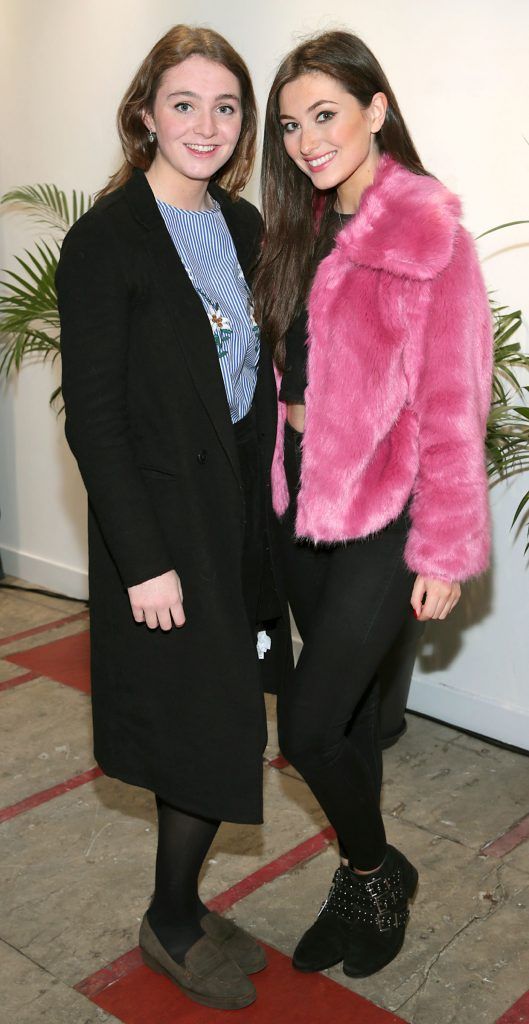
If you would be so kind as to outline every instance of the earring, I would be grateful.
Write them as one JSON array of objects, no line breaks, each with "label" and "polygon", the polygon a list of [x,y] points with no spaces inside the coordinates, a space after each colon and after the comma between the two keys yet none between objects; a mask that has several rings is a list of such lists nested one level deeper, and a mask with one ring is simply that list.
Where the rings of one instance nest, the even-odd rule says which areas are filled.
[{"label": "earring", "polygon": [[149,143],[153,143],[154,142],[156,138],[156,134],[153,130],[149,130],[148,135],[148,139]]}]

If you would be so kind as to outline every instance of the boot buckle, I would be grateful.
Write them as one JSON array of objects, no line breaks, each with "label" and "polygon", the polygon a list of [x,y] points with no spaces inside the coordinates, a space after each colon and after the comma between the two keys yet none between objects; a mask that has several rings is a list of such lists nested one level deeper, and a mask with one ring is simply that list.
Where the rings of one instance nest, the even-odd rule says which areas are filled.
[{"label": "boot buckle", "polygon": [[380,896],[392,888],[392,884],[390,879],[385,877],[386,878],[375,878],[370,880],[365,883],[365,888],[372,899]]},{"label": "boot buckle", "polygon": [[377,915],[376,922],[378,928],[381,933],[388,932],[390,931],[392,927],[397,927],[399,923],[398,914],[395,912],[386,911]]},{"label": "boot buckle", "polygon": [[406,907],[406,910],[396,911],[387,911],[376,915],[375,922],[380,932],[384,933],[389,931],[394,927],[398,927],[403,924],[406,924],[409,917],[409,911]]},{"label": "boot buckle", "polygon": [[394,891],[390,891],[378,896],[373,896],[372,901],[374,904],[379,915],[383,915],[390,912],[391,905],[396,906],[399,901],[398,896]]}]

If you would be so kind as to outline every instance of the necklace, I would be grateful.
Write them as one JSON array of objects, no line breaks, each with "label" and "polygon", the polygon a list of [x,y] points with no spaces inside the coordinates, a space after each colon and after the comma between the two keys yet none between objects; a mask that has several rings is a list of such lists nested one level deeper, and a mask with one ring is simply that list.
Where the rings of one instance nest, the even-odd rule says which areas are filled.
[{"label": "necklace", "polygon": [[335,204],[333,208],[337,214],[339,219],[340,226],[340,230],[344,228],[351,220],[355,215],[354,213],[345,213],[341,211],[339,198],[337,195]]},{"label": "necklace", "polygon": [[[337,195],[334,209],[338,216],[340,224],[340,230],[342,229],[350,218],[352,214],[342,214],[340,207],[340,201]],[[346,218],[345,222],[343,218]]]}]

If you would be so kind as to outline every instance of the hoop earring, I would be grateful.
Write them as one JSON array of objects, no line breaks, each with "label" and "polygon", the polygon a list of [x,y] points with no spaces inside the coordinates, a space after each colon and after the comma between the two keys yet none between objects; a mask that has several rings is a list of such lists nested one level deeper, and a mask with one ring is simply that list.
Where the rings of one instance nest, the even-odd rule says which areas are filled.
[{"label": "hoop earring", "polygon": [[154,130],[149,130],[148,135],[148,140],[151,144],[155,141],[156,137],[156,132],[152,131]]}]

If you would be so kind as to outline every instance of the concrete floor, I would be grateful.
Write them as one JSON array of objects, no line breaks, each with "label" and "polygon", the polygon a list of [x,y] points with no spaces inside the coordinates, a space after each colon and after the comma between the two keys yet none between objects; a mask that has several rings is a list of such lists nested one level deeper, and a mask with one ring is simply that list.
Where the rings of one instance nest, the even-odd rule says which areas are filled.
[{"label": "concrete floor", "polygon": [[[322,1020],[316,1005],[295,1012],[304,977],[292,972],[292,1000],[269,1019],[251,1008],[231,1016],[208,1010],[208,1016],[193,1016],[193,1004],[179,1004],[166,1016],[123,1009],[111,1014],[85,995],[94,988],[80,983],[125,955],[114,975],[123,977],[134,961],[138,925],[151,894],[156,838],[152,795],[92,772],[89,696],[84,690],[87,617],[78,603],[0,589],[0,688],[2,760],[2,823],[0,956],[4,981],[0,1017],[4,1024],[87,1024],[116,1021],[164,1024],[166,1020],[311,1021]],[[385,756],[384,812],[389,841],[402,848],[419,869],[421,880],[402,954],[388,968],[370,979],[352,982],[337,967],[325,973],[342,987],[342,1020],[447,1024],[451,1022],[520,1024],[529,1020],[529,758],[411,715],[407,734]],[[202,882],[202,896],[230,913],[260,939],[287,956],[318,910],[338,861],[335,846],[326,835],[327,822],[310,792],[294,770],[278,758],[273,699],[268,699],[269,733],[265,772],[266,826],[223,826],[211,851]],[[158,984],[150,973],[145,984]]]}]

